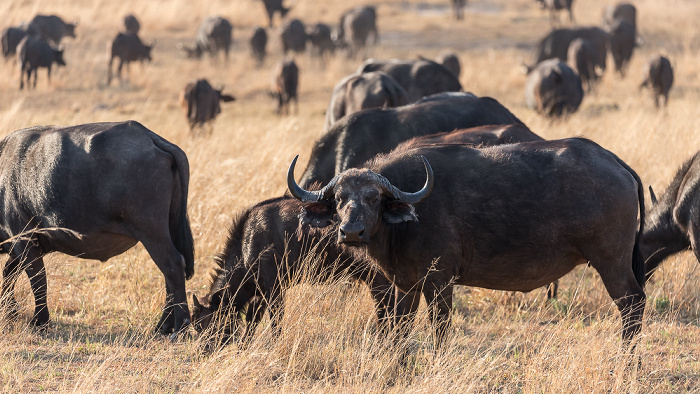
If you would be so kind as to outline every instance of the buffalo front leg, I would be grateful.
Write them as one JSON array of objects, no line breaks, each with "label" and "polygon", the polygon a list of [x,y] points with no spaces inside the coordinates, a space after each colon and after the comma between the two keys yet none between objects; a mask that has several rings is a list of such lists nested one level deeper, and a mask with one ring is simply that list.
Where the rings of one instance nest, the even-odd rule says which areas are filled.
[{"label": "buffalo front leg", "polygon": [[14,288],[18,275],[21,271],[20,269],[21,257],[17,257],[12,254],[4,266],[3,273],[1,300],[5,314],[8,319],[13,319],[17,317],[19,308],[14,295]]},{"label": "buffalo front leg", "polygon": [[30,282],[31,287],[35,300],[35,311],[32,319],[31,324],[38,327],[42,327],[47,325],[49,321],[49,313],[47,305],[47,279],[45,267],[43,259],[40,255],[36,254],[37,255],[28,257],[29,261],[27,263],[26,272]]},{"label": "buffalo front leg", "polygon": [[423,292],[428,308],[429,316],[432,324],[434,335],[434,345],[437,350],[442,345],[450,325],[453,293],[453,285],[438,286],[430,282],[425,284]]}]

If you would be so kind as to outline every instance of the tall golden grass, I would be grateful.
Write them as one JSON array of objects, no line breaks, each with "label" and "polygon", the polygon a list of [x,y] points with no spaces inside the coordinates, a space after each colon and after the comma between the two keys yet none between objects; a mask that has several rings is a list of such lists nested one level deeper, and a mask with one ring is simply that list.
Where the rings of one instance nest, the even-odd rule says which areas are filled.
[{"label": "tall golden grass", "polygon": [[[559,300],[547,304],[542,289],[526,294],[457,288],[451,333],[443,349],[433,349],[427,317],[422,314],[409,338],[407,362],[400,364],[392,342],[378,334],[368,291],[342,283],[300,284],[289,291],[280,337],[272,336],[265,319],[247,349],[232,345],[206,355],[196,337],[172,343],[152,333],[164,299],[163,277],[140,245],[104,263],[53,255],[46,257],[52,326],[44,333],[26,327],[34,304],[25,277],[17,283],[21,314],[17,321],[0,320],[0,390],[8,392],[42,391],[135,392],[211,391],[496,392],[663,392],[700,391],[700,276],[692,253],[683,253],[668,259],[647,287],[648,305],[637,351],[641,367],[625,371],[629,359],[620,355],[619,315],[593,269],[581,267],[563,278]],[[50,86],[42,69],[37,90],[18,91],[18,66],[12,61],[0,65],[0,136],[28,126],[44,124],[70,125],[90,122],[135,119],[185,149],[191,164],[189,211],[196,244],[196,275],[188,284],[188,293],[205,293],[213,258],[221,249],[234,214],[248,205],[285,192],[284,173],[296,153],[305,162],[315,139],[322,134],[323,116],[333,85],[361,63],[336,55],[324,68],[308,55],[296,56],[301,71],[299,115],[276,116],[268,94],[272,65],[282,58],[279,42],[272,32],[266,66],[256,70],[245,41],[250,27],[268,23],[259,0],[220,1],[29,1],[0,2],[3,26],[16,25],[38,13],[56,13],[68,20],[80,19],[77,39],[65,39],[67,67],[55,70]],[[534,43],[549,30],[548,15],[529,0],[471,0],[462,23],[450,19],[446,0],[377,0],[381,44],[368,53],[375,57],[433,56],[446,47],[457,51],[462,62],[462,86],[478,95],[495,97],[545,139],[584,135],[616,153],[661,193],[680,164],[700,148],[697,120],[700,116],[700,29],[696,21],[700,4],[690,0],[637,0],[638,24],[647,44],[636,52],[625,80],[608,71],[597,91],[585,98],[581,110],[566,120],[551,122],[525,108],[522,76],[518,60],[532,61]],[[225,105],[209,138],[191,138],[177,101],[179,90],[190,80],[201,77],[225,86],[238,100]],[[152,64],[132,65],[128,83],[105,86],[107,65],[106,44],[119,30],[122,16],[130,11],[140,17],[144,41],[157,40]],[[234,23],[234,47],[230,64],[186,60],[175,46],[192,39],[200,20],[213,13],[227,17]],[[667,109],[655,109],[649,92],[638,90],[643,62],[658,51],[669,55],[676,69],[676,80]],[[341,11],[364,1],[297,1],[289,17],[335,24]],[[605,0],[575,1],[574,12],[579,24],[599,24]]]}]

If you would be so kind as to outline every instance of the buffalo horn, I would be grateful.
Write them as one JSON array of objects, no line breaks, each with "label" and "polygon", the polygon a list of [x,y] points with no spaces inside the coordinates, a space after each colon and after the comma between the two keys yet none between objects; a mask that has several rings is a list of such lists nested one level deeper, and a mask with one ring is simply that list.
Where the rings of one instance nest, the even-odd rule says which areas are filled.
[{"label": "buffalo horn", "polygon": [[337,180],[337,176],[330,181],[324,188],[318,191],[308,191],[299,186],[295,181],[294,174],[295,165],[298,158],[298,154],[293,160],[288,170],[287,179],[288,188],[292,196],[303,202],[317,202],[325,198],[327,193],[333,189]]},{"label": "buffalo horn", "polygon": [[383,179],[382,185],[385,191],[393,198],[409,204],[416,204],[429,196],[432,191],[434,184],[434,178],[433,171],[429,163],[425,157],[421,155],[427,175],[426,181],[422,189],[414,193],[410,193],[402,191],[390,183],[386,178],[379,176]]}]

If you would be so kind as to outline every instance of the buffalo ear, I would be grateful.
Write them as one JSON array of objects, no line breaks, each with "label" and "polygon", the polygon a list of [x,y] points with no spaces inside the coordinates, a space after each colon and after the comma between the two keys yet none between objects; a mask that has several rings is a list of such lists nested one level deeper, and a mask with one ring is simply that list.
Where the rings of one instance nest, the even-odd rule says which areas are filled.
[{"label": "buffalo ear", "polygon": [[397,200],[393,200],[385,203],[384,205],[383,218],[387,223],[394,224],[411,221],[418,221],[414,206],[410,204]]},{"label": "buffalo ear", "polygon": [[332,222],[334,211],[332,204],[326,201],[322,201],[318,202],[305,204],[302,208],[302,211],[300,215],[300,224],[305,225],[309,225],[318,228],[328,227]]},{"label": "buffalo ear", "polygon": [[651,185],[648,186],[648,187],[652,204],[653,205],[657,204],[658,201],[656,196],[653,190]]},{"label": "buffalo ear", "polygon": [[235,101],[235,97],[231,96],[232,95],[221,94],[221,92],[219,92],[220,98],[223,102],[230,102]]}]

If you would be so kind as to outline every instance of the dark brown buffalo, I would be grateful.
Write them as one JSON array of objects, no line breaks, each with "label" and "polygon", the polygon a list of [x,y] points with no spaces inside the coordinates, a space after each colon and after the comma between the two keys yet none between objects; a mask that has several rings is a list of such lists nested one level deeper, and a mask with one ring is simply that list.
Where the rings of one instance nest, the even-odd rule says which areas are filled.
[{"label": "dark brown buffalo", "polygon": [[280,38],[282,45],[283,52],[286,56],[289,50],[298,53],[302,53],[306,50],[307,34],[303,23],[298,19],[292,19],[285,22],[280,33]]},{"label": "dark brown buffalo", "polygon": [[390,60],[382,60],[368,59],[357,70],[358,74],[377,71],[382,71],[390,75],[406,90],[410,102],[417,101],[423,97],[442,92],[451,92],[461,91],[462,87],[458,79],[453,73],[443,66],[433,61],[427,59],[409,60],[392,59]]},{"label": "dark brown buffalo", "polygon": [[337,39],[339,44],[348,48],[348,56],[353,57],[357,56],[361,50],[365,48],[368,42],[369,37],[372,36],[372,41],[373,45],[377,44],[379,40],[377,26],[377,16],[375,6],[361,6],[346,11],[341,15]]},{"label": "dark brown buffalo", "polygon": [[388,333],[394,313],[394,288],[390,281],[363,259],[356,260],[351,254],[345,253],[335,244],[335,232],[309,229],[305,235],[298,235],[299,217],[303,205],[296,199],[289,197],[281,197],[261,202],[243,211],[233,220],[224,249],[218,256],[208,293],[201,301],[194,295],[192,319],[195,329],[199,332],[209,329],[209,335],[218,336],[222,344],[228,343],[234,333],[239,314],[247,307],[246,328],[245,337],[249,339],[269,306],[271,326],[276,333],[283,316],[285,291],[300,281],[310,280],[319,282],[349,277],[365,282],[369,287],[375,302],[378,321],[381,329]]},{"label": "dark brown buffalo", "polygon": [[349,168],[358,167],[368,160],[381,153],[389,152],[402,142],[419,136],[484,125],[522,123],[519,119],[497,101],[487,97],[481,98],[465,93],[443,93],[437,98],[429,99],[424,102],[394,108],[365,110],[345,116],[332,126],[328,132],[317,140],[312,150],[308,164],[302,176],[301,183],[302,187],[308,187],[317,182],[325,183],[331,180],[333,176]]},{"label": "dark brown buffalo", "polygon": [[700,185],[700,151],[691,158],[685,162],[677,172],[670,184],[657,201],[653,191],[650,186],[652,205],[647,214],[647,224],[640,239],[641,251],[646,263],[646,274],[648,279],[658,267],[667,257],[691,248],[698,262],[700,262],[700,199],[698,185]]},{"label": "dark brown buffalo", "polygon": [[595,66],[596,54],[594,47],[585,39],[578,38],[578,39],[573,40],[569,46],[567,60],[568,65],[580,76],[582,84],[586,86],[586,91],[591,91],[598,81],[598,77]]},{"label": "dark brown buffalo", "polygon": [[2,139],[0,154],[0,191],[4,199],[0,230],[3,240],[19,236],[14,242],[3,242],[2,251],[11,255],[3,271],[2,299],[10,314],[17,314],[17,304],[14,297],[14,283],[22,270],[27,273],[35,300],[35,310],[31,323],[40,327],[49,323],[46,271],[42,257],[50,252],[59,252],[78,257],[103,261],[123,253],[140,241],[165,277],[166,305],[157,327],[163,333],[178,332],[188,326],[190,319],[185,292],[185,281],[194,275],[194,246],[187,213],[189,167],[186,155],[181,149],[134,121],[119,123],[97,123],[60,128],[44,126],[17,131]]},{"label": "dark brown buffalo", "polygon": [[275,112],[279,114],[283,112],[289,115],[291,101],[295,101],[296,111],[298,114],[298,95],[299,71],[294,59],[286,59],[277,64],[273,74],[272,94],[277,100],[277,104]]},{"label": "dark brown buffalo", "polygon": [[306,31],[308,39],[312,47],[322,59],[334,53],[335,48],[335,44],[332,39],[331,34],[331,30],[329,26],[323,23],[317,23],[307,27]]},{"label": "dark brown buffalo", "polygon": [[[214,89],[206,79],[199,79],[188,83],[180,94],[180,104],[186,116],[191,132],[194,133],[196,128],[201,128],[207,123],[214,120],[217,115],[221,112],[220,102],[230,102],[236,100],[233,96],[222,93],[223,88],[218,89]],[[211,127],[209,131],[211,134]]]},{"label": "dark brown buffalo", "polygon": [[140,24],[137,18],[132,14],[128,14],[123,17],[123,23],[124,33],[138,35],[140,28]]},{"label": "dark brown buffalo", "polygon": [[[557,58],[562,60],[567,58],[567,54],[570,43],[577,38],[582,38],[588,40],[595,50],[596,55],[595,60],[596,67],[600,69],[602,75],[606,68],[606,59],[609,46],[609,34],[601,28],[595,27],[580,27],[576,28],[564,28],[554,29],[541,40],[538,45],[536,60],[535,65],[545,60]],[[533,66],[528,67],[528,73],[535,67]]]},{"label": "dark brown buffalo", "polygon": [[65,66],[66,64],[63,59],[63,48],[55,49],[49,45],[47,41],[42,38],[31,36],[27,36],[19,42],[17,49],[17,53],[20,66],[20,91],[24,86],[24,74],[26,71],[28,90],[30,87],[30,79],[33,72],[34,78],[33,87],[36,88],[38,68],[42,67],[47,68],[47,77],[50,84],[50,80],[52,64],[55,63],[60,66]]},{"label": "dark brown buffalo", "polygon": [[663,96],[664,100],[664,106],[667,106],[669,92],[673,84],[674,78],[673,68],[668,58],[660,55],[656,55],[647,62],[644,71],[644,80],[640,86],[640,88],[646,87],[651,88],[653,92],[655,105],[659,107],[659,96]]},{"label": "dark brown buffalo", "polygon": [[615,5],[610,5],[605,8],[603,14],[603,26],[610,26],[616,21],[621,20],[625,21],[630,24],[636,29],[636,19],[637,13],[636,8],[633,4],[627,3],[619,3]]},{"label": "dark brown buffalo", "polygon": [[256,62],[259,67],[263,65],[266,54],[266,48],[268,40],[267,32],[264,28],[260,27],[255,27],[252,31],[249,39],[249,43],[251,50],[252,55]]},{"label": "dark brown buffalo", "polygon": [[137,61],[143,62],[152,60],[151,55],[151,51],[156,43],[144,44],[141,40],[138,35],[126,33],[118,33],[109,46],[110,59],[108,65],[107,85],[110,85],[112,78],[112,72],[114,59],[117,58],[119,61],[117,69],[117,75],[120,81],[122,81],[122,68],[125,64],[128,72],[130,63]]},{"label": "dark brown buffalo", "polygon": [[609,28],[610,40],[610,49],[614,62],[616,71],[624,78],[627,69],[635,48],[637,47],[637,35],[634,26],[623,20],[617,20],[611,24]]},{"label": "dark brown buffalo", "polygon": [[59,45],[63,37],[76,37],[75,30],[79,23],[77,21],[74,23],[66,23],[59,17],[55,15],[37,15],[29,22],[27,30],[30,35],[34,35],[40,37],[57,45]]},{"label": "dark brown buffalo", "polygon": [[540,114],[551,117],[557,117],[576,112],[580,105],[584,94],[581,79],[570,67],[558,59],[551,59],[542,62],[529,74],[525,89],[526,102],[529,108],[534,110]]},{"label": "dark brown buffalo", "polygon": [[456,20],[462,20],[464,17],[464,10],[463,10],[466,4],[467,0],[451,0],[452,9],[453,11],[453,15]]},{"label": "dark brown buffalo", "polygon": [[268,15],[269,27],[273,27],[273,18],[275,13],[279,12],[281,18],[284,18],[290,10],[290,8],[284,6],[283,3],[284,0],[262,0],[264,6],[267,14]]},{"label": "dark brown buffalo", "polygon": [[540,3],[543,9],[547,9],[550,13],[550,22],[554,23],[559,21],[557,12],[561,10],[566,10],[569,15],[569,21],[573,23],[574,19],[572,10],[572,6],[573,0],[536,0],[536,2]]},{"label": "dark brown buffalo", "polygon": [[313,227],[334,226],[339,244],[372,260],[412,302],[412,310],[416,311],[421,291],[425,296],[436,331],[435,341],[439,346],[450,323],[454,284],[501,290],[527,292],[556,280],[578,265],[588,263],[595,268],[623,316],[622,339],[626,346],[641,329],[645,298],[643,289],[645,278],[644,262],[639,249],[639,235],[644,231],[644,198],[641,180],[633,170],[613,154],[588,139],[573,138],[564,140],[529,142],[479,149],[457,144],[442,144],[396,151],[376,158],[360,169],[349,169],[339,174],[319,191],[309,192],[297,185],[294,179],[294,161],[288,171],[288,187],[291,194],[305,203],[299,223]]},{"label": "dark brown buffalo", "polygon": [[186,46],[182,43],[178,43],[178,47],[187,53],[188,58],[200,58],[207,51],[213,59],[217,58],[220,51],[224,52],[225,61],[228,61],[230,47],[233,41],[233,28],[230,22],[225,18],[218,16],[208,16],[201,24],[198,29],[195,40],[195,45],[191,47]]},{"label": "dark brown buffalo", "polygon": [[442,51],[436,59],[436,63],[440,64],[451,72],[458,80],[461,72],[461,68],[459,59],[456,53],[449,51]]},{"label": "dark brown buffalo", "polygon": [[395,150],[403,150],[423,146],[435,144],[467,144],[477,147],[484,147],[534,141],[543,141],[544,139],[534,133],[528,128],[521,124],[512,124],[508,125],[489,125],[427,135],[413,138],[398,145]]},{"label": "dark brown buffalo", "polygon": [[16,55],[16,49],[21,40],[28,35],[26,30],[22,28],[16,27],[11,27],[4,29],[0,38],[2,47],[2,53],[6,60]]},{"label": "dark brown buffalo", "polygon": [[377,108],[399,107],[409,103],[406,91],[388,74],[379,71],[352,75],[341,80],[334,88],[330,102],[326,112],[324,130],[328,131],[339,119],[347,115],[364,109]]}]

